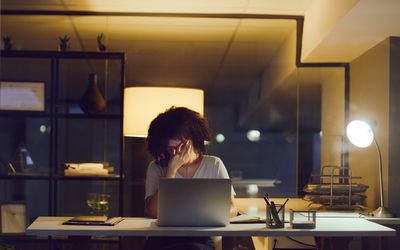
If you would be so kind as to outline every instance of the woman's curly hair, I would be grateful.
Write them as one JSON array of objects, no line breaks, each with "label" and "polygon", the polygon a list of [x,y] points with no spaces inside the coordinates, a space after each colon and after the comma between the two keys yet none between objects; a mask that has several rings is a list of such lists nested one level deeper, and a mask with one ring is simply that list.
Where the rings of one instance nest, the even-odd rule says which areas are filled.
[{"label": "woman's curly hair", "polygon": [[210,141],[211,135],[207,120],[197,112],[184,107],[171,107],[166,111],[158,115],[151,123],[148,130],[147,144],[148,150],[153,157],[158,161],[159,159],[167,157],[166,162],[160,164],[166,166],[169,160],[169,156],[167,152],[168,142],[171,139],[191,140],[195,151],[200,154],[205,154],[206,149],[204,141]]}]

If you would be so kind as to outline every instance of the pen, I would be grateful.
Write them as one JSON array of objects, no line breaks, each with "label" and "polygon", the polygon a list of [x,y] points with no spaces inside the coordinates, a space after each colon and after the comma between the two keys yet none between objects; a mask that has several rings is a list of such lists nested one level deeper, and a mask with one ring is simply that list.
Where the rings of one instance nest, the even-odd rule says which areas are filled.
[{"label": "pen", "polygon": [[271,202],[270,208],[271,214],[272,216],[274,221],[277,226],[281,226],[282,224],[282,223],[279,217],[278,213],[276,209],[275,203],[272,200]]},{"label": "pen", "polygon": [[282,205],[277,212],[279,215],[279,211],[280,212],[283,207],[284,209],[284,207],[288,201],[290,199],[287,198],[286,200]]},{"label": "pen", "polygon": [[263,197],[265,201],[268,206],[272,206],[271,205],[266,197]]}]

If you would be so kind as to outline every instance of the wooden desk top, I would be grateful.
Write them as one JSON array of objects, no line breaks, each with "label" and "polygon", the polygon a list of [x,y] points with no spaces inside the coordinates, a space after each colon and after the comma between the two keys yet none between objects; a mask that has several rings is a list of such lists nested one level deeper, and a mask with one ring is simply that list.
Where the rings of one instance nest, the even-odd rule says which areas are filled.
[{"label": "wooden desk top", "polygon": [[291,229],[287,223],[284,229],[267,229],[264,223],[258,224],[231,224],[225,227],[157,227],[155,219],[151,219],[139,217],[128,217],[115,226],[79,226],[63,225],[61,224],[72,217],[39,217],[28,227],[26,233],[27,235],[46,236],[68,235],[81,236],[329,236],[333,237],[338,236],[396,236],[396,230],[368,221],[362,218],[318,218],[316,229]]}]

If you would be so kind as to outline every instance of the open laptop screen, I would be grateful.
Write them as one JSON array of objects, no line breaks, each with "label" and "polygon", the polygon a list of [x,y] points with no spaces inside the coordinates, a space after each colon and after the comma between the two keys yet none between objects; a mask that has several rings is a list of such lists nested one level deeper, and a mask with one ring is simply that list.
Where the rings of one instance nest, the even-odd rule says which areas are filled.
[{"label": "open laptop screen", "polygon": [[224,226],[229,224],[229,217],[231,194],[231,181],[228,179],[160,179],[158,195],[158,220],[157,224],[160,226]]}]

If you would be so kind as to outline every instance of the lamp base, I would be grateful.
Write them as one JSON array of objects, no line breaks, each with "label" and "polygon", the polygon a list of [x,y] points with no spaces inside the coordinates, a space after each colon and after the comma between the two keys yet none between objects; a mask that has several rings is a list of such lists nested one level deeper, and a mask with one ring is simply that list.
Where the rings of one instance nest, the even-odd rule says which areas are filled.
[{"label": "lamp base", "polygon": [[370,214],[375,217],[386,218],[391,218],[394,216],[384,207],[379,207]]}]

